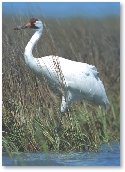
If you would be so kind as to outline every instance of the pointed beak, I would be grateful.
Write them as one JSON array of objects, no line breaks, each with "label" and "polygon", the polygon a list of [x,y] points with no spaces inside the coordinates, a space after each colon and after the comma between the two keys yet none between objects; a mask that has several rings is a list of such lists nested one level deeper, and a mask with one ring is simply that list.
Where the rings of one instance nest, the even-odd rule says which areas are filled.
[{"label": "pointed beak", "polygon": [[15,30],[19,30],[28,28],[32,25],[31,24],[29,21],[26,25],[17,26],[13,29]]}]

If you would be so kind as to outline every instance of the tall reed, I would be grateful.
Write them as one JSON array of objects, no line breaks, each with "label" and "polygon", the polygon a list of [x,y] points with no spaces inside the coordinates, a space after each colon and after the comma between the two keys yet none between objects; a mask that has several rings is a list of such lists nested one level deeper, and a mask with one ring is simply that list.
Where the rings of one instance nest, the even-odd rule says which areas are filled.
[{"label": "tall reed", "polygon": [[3,101],[2,108],[3,113],[2,117],[3,139],[3,148],[10,154],[15,151],[25,151],[23,152],[44,150],[45,152],[49,150],[56,150],[71,151],[75,150],[80,151],[87,149],[92,150],[99,150],[98,146],[104,143],[108,143],[115,140],[119,141],[120,137],[120,87],[119,83],[120,53],[120,30],[119,19],[115,18],[110,18],[99,20],[93,20],[81,18],[80,17],[63,19],[48,19],[41,17],[44,24],[44,28],[43,35],[36,46],[33,53],[36,58],[42,56],[40,57],[53,54],[69,59],[95,65],[99,72],[99,76],[103,82],[107,91],[106,91],[110,102],[110,106],[105,114],[98,108],[84,101],[80,102],[72,103],[68,111],[63,118],[63,123],[61,131],[58,132],[54,139],[53,131],[59,120],[60,112],[60,98],[53,94],[46,83],[46,82],[41,83],[35,75],[27,67],[24,62],[23,55],[24,49],[33,32],[25,30],[16,32],[12,29],[17,25],[27,22],[27,19],[22,16],[19,18],[15,16],[11,17],[4,15],[3,16],[3,35],[2,48],[3,52],[2,79],[2,97]]}]

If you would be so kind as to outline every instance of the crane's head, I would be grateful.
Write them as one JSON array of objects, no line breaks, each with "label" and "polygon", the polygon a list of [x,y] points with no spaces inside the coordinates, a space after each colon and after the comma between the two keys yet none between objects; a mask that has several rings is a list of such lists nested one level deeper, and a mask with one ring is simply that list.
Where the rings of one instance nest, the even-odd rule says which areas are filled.
[{"label": "crane's head", "polygon": [[33,29],[38,30],[42,28],[43,28],[43,24],[42,23],[39,19],[35,18],[31,18],[29,22],[26,24],[21,26],[17,26],[17,27],[13,29],[15,30],[19,30],[29,28]]}]

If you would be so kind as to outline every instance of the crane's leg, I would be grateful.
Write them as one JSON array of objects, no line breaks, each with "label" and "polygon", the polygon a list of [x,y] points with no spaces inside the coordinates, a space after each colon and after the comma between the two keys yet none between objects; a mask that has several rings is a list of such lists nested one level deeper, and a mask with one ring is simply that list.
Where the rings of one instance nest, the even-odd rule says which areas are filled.
[{"label": "crane's leg", "polygon": [[59,130],[60,130],[62,123],[62,118],[65,113],[65,112],[67,109],[67,103],[64,96],[62,96],[61,110],[61,113],[59,122],[57,126],[55,127],[54,132],[54,137]]},{"label": "crane's leg", "polygon": [[62,96],[61,111],[61,113],[64,113],[67,109],[68,105],[66,101],[64,96]]}]

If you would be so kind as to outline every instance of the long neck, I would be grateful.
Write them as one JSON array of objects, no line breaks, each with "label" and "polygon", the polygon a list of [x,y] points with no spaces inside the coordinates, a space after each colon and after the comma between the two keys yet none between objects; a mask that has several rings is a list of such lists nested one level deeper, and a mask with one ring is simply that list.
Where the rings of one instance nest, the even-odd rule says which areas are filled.
[{"label": "long neck", "polygon": [[24,56],[25,62],[29,67],[34,63],[34,58],[32,52],[32,51],[34,47],[34,46],[37,42],[41,36],[42,34],[42,30],[44,29],[40,28],[42,29],[37,30],[31,38],[26,47],[25,48]]}]

